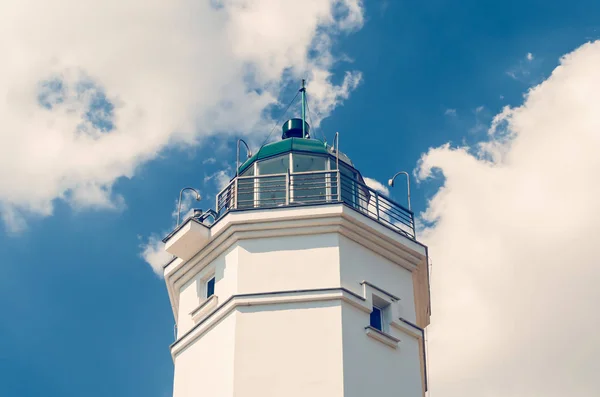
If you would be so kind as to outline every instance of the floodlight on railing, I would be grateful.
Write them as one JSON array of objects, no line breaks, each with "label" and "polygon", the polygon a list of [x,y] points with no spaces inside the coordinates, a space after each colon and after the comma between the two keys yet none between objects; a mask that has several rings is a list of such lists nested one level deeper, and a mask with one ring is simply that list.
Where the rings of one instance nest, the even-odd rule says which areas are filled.
[{"label": "floodlight on railing", "polygon": [[242,139],[238,139],[237,143],[237,147],[236,166],[236,176],[237,176],[239,172],[240,162],[239,158],[240,156],[240,143],[242,143],[245,145],[247,152],[247,157],[248,159],[252,157],[252,153],[247,143]]},{"label": "floodlight on railing", "polygon": [[406,175],[407,183],[407,188],[408,204],[408,208],[411,212],[412,211],[411,207],[410,190],[410,179],[409,174],[405,171],[401,171],[397,173],[390,179],[389,178],[388,184],[390,187],[394,187],[394,181],[396,177],[402,174]]},{"label": "floodlight on railing", "polygon": [[195,189],[191,187],[186,187],[182,189],[181,189],[179,197],[178,208],[177,218],[177,222],[176,227],[178,227],[180,222],[180,217],[181,205],[182,195],[185,190],[190,190],[196,193],[196,201],[200,201],[201,199],[200,193]]}]

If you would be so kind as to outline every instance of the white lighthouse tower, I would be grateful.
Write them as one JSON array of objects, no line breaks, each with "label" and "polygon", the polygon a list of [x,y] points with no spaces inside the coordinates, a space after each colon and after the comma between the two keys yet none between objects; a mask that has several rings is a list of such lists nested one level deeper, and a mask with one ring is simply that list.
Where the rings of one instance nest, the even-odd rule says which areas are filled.
[{"label": "white lighthouse tower", "polygon": [[302,118],[285,122],[281,140],[267,145],[238,167],[235,177],[217,197],[216,210],[188,218],[164,239],[167,251],[177,257],[164,267],[164,275],[177,327],[176,339],[170,347],[175,366],[173,397],[311,397],[424,396],[427,387],[424,336],[430,313],[427,248],[415,239],[413,212],[366,186],[360,173],[347,156],[309,135],[309,126]]}]

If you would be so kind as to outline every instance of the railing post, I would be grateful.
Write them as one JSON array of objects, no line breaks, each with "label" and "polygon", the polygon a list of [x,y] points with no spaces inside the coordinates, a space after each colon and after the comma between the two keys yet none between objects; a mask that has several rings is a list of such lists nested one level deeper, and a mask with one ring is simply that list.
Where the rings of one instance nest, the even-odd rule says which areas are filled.
[{"label": "railing post", "polygon": [[337,174],[337,181],[338,201],[341,202],[342,200],[341,191],[342,187],[341,178],[341,174],[338,167]]},{"label": "railing post", "polygon": [[377,220],[380,221],[379,206],[379,195],[377,191],[375,191],[375,200],[376,212]]},{"label": "railing post", "polygon": [[325,201],[327,202],[331,202],[332,200],[332,189],[333,185],[332,181],[331,172],[327,171],[324,175],[325,175]]},{"label": "railing post", "polygon": [[259,191],[260,187],[260,183],[259,179],[255,174],[252,179],[252,208],[256,208],[260,206],[260,200],[259,202],[260,197],[260,193]]},{"label": "railing post", "polygon": [[238,197],[238,180],[237,176],[234,183],[233,192],[234,197],[233,200],[234,205],[233,208],[236,209],[237,209],[238,205],[238,201],[237,203]]},{"label": "railing post", "polygon": [[291,182],[290,173],[289,167],[287,170],[286,177],[286,186],[285,191],[286,195],[285,200],[286,205],[289,205],[290,203],[290,186]]}]

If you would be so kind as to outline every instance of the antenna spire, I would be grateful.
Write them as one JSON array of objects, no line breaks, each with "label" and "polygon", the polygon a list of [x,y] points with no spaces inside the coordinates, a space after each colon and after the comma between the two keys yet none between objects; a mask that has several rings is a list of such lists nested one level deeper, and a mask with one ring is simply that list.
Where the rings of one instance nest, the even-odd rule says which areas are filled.
[{"label": "antenna spire", "polygon": [[306,116],[306,90],[305,86],[306,80],[302,78],[302,83],[300,91],[301,92],[302,112],[302,134],[303,138],[307,138],[307,134],[305,130]]}]

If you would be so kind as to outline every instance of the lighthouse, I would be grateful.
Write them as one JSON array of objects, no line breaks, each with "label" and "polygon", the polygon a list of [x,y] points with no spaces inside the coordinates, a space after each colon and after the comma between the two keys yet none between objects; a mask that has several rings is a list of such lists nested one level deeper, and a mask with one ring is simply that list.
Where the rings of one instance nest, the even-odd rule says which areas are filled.
[{"label": "lighthouse", "polygon": [[175,258],[164,267],[164,277],[176,324],[175,341],[169,346],[174,366],[173,397],[311,397],[424,396],[427,388],[427,369],[424,331],[429,323],[430,309],[427,248],[416,239],[413,213],[402,205],[367,186],[357,166],[339,148],[339,138],[331,146],[313,137],[305,117],[305,92],[302,86],[302,118],[288,119],[282,126],[281,139],[265,145],[243,162],[238,160],[235,178],[216,196],[216,209],[205,212],[198,211],[183,221],[164,239],[165,249]]}]

